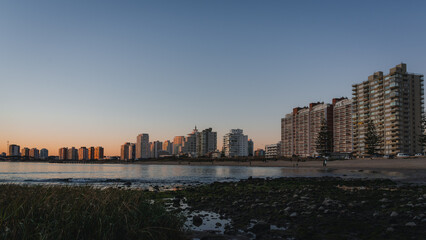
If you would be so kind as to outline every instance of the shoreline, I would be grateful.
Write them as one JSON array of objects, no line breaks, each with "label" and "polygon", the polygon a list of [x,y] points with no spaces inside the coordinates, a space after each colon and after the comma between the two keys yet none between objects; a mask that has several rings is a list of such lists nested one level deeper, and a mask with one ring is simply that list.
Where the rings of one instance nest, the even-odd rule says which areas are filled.
[{"label": "shoreline", "polygon": [[[239,161],[235,160],[214,160],[210,161],[202,160],[190,160],[186,159],[173,161],[167,160],[161,160],[135,161],[131,162],[123,161],[67,161],[64,162],[58,161],[51,162],[47,161],[28,160],[30,161],[16,160],[1,160],[0,162],[32,163],[72,164],[127,164],[156,165],[181,165],[204,166],[230,166],[253,167],[263,167],[308,168],[316,168],[323,169],[323,161],[318,160],[306,161],[274,160],[243,160]],[[369,170],[402,170],[426,170],[426,158],[403,158],[387,159],[380,158],[376,159],[361,159],[339,160],[328,160],[326,168],[341,169],[357,169],[361,168]]]}]

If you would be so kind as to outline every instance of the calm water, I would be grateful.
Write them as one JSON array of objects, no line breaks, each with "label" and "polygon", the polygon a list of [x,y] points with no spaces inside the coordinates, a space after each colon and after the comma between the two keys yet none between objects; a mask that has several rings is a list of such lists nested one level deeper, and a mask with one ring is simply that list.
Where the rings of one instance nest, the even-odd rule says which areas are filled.
[{"label": "calm water", "polygon": [[280,177],[296,177],[304,176],[308,177],[329,176],[360,177],[382,177],[399,178],[403,177],[400,173],[384,172],[333,171],[332,169],[322,169],[269,167],[220,166],[167,165],[118,164],[76,164],[42,163],[0,162],[0,183],[37,184],[53,184],[107,186],[127,186],[151,189],[156,186],[162,189],[172,188],[178,186],[183,186],[210,183],[216,181],[236,181],[242,179],[246,179],[251,176],[264,178],[269,177],[273,178]]}]

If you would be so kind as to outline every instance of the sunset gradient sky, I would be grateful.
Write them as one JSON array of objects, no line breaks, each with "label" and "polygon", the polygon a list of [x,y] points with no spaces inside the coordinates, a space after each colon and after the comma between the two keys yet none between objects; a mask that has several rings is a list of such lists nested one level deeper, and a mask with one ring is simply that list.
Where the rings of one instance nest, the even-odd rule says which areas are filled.
[{"label": "sunset gradient sky", "polygon": [[4,1],[0,2],[0,152],[6,152],[6,142],[15,143],[23,147],[48,148],[51,155],[57,155],[59,147],[104,146],[106,155],[118,155],[122,143],[129,141],[135,142],[138,133],[150,133],[150,140],[162,141],[191,132],[195,124],[200,129],[211,127],[218,132],[218,145],[222,147],[222,136],[232,128],[240,128],[255,141],[255,148],[280,141],[280,119],[295,107],[318,101],[330,102],[333,97],[351,96],[351,85],[363,81],[375,71],[385,71],[401,62],[407,63],[409,72],[426,74],[426,1],[197,1]]}]

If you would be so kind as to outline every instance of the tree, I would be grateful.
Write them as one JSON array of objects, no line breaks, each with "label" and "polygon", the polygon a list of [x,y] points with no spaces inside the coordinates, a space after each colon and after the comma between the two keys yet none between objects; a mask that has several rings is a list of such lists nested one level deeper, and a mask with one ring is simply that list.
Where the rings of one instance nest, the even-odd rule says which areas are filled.
[{"label": "tree", "polygon": [[382,141],[382,137],[381,136],[377,134],[376,129],[374,123],[370,120],[369,120],[366,122],[367,126],[367,131],[366,135],[365,142],[367,153],[367,154],[371,156],[376,154],[377,153],[379,149],[378,149]]},{"label": "tree", "polygon": [[421,123],[420,128],[421,126],[421,132],[419,136],[419,144],[421,147],[423,152],[425,150],[426,146],[426,136],[425,132],[426,128],[426,115],[424,112],[421,117]]},{"label": "tree", "polygon": [[324,156],[332,152],[333,144],[333,134],[331,129],[329,129],[327,122],[325,118],[323,118],[321,125],[321,127],[316,140],[316,150],[319,154],[320,156]]}]

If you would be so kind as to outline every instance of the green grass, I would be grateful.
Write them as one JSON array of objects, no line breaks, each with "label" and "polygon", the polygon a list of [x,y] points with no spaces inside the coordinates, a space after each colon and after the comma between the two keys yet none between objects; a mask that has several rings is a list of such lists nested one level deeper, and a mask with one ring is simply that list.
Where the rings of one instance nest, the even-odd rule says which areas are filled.
[{"label": "green grass", "polygon": [[110,188],[102,190],[89,187],[78,187],[56,186],[49,187],[43,186],[0,185],[0,239],[136,239],[184,239],[183,232],[183,218],[177,215],[166,211],[162,203],[151,203],[144,192],[136,190],[127,190]]}]

